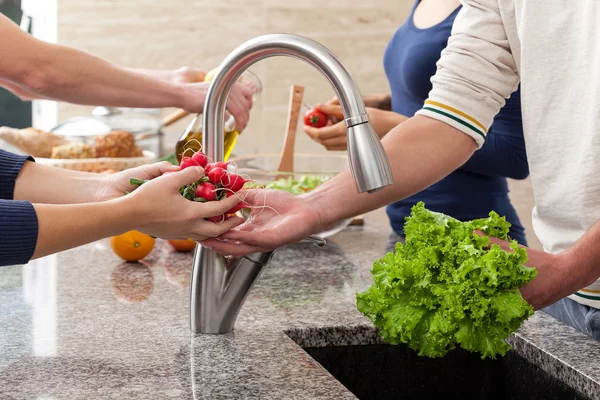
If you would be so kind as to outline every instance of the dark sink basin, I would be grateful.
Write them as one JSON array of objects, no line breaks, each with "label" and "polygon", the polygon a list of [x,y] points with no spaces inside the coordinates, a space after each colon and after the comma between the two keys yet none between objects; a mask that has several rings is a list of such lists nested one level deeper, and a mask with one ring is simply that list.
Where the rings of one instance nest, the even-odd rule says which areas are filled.
[{"label": "dark sink basin", "polygon": [[586,398],[512,351],[503,358],[496,360],[483,360],[477,355],[461,350],[455,350],[442,359],[431,359],[417,356],[415,352],[404,346],[374,345],[358,346],[303,348],[308,353],[361,400],[372,399],[382,400],[387,399],[462,399],[492,400],[519,399],[530,400],[543,399],[572,400]]}]

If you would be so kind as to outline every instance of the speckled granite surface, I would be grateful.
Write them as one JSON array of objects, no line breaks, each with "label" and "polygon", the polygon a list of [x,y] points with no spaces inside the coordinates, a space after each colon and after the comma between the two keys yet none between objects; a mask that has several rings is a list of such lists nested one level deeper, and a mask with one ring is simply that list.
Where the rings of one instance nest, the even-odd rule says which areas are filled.
[{"label": "speckled granite surface", "polygon": [[[349,229],[333,238],[324,250],[305,243],[280,250],[259,280],[241,312],[234,332],[226,335],[191,335],[188,328],[188,286],[192,255],[172,253],[167,245],[158,245],[144,264],[123,264],[113,255],[106,242],[100,242],[38,261],[23,267],[0,268],[0,399],[74,399],[91,398],[146,399],[347,399],[356,398],[306,354],[301,347],[379,343],[378,335],[355,309],[355,291],[367,288],[371,279],[369,271],[372,261],[382,254],[386,244],[388,228],[369,218],[365,227]],[[590,397],[600,399],[600,344],[543,314],[537,314],[510,340],[516,351]]]}]

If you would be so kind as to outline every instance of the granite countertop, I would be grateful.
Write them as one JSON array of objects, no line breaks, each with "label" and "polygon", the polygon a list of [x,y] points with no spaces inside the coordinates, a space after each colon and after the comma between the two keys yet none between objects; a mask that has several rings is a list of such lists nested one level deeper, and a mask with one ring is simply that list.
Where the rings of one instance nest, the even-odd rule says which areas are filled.
[{"label": "granite countertop", "polygon": [[[239,315],[235,332],[223,335],[191,335],[188,326],[188,291],[192,254],[173,253],[162,241],[142,264],[124,264],[112,253],[106,240],[20,266],[0,268],[0,399],[80,399],[84,398],[199,399],[244,398],[277,399],[350,399],[355,397],[309,356],[300,347],[378,343],[376,332],[355,307],[355,292],[369,287],[371,262],[383,254],[389,230],[380,214],[368,215],[365,227],[351,227],[332,238],[324,250],[309,244],[298,244],[279,250],[251,293]],[[536,313],[510,341],[515,351],[591,398],[600,399],[600,344],[542,313]]]}]

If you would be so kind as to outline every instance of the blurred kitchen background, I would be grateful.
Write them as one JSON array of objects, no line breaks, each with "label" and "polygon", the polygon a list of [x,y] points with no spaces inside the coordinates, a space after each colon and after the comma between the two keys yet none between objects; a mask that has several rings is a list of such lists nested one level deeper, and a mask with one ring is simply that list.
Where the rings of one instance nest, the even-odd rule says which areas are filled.
[{"label": "blurred kitchen background", "polygon": [[[304,35],[318,41],[333,51],[346,64],[364,94],[389,90],[381,62],[387,42],[409,13],[414,0],[340,0],[336,1],[308,0],[283,1],[279,0],[186,0],[170,1],[148,0],[0,0],[0,11],[40,39],[77,47],[124,66],[163,69],[173,69],[182,66],[196,66],[209,70],[217,66],[228,53],[244,41],[262,34],[280,32]],[[285,129],[290,85],[299,84],[305,87],[305,101],[310,104],[327,101],[334,94],[325,79],[309,65],[294,59],[276,57],[261,62],[250,69],[262,80],[263,92],[253,109],[249,126],[239,139],[235,149],[236,155],[280,151]],[[0,91],[0,124],[21,128],[32,125],[42,129],[49,129],[70,117],[90,115],[92,108],[43,101],[26,104],[5,91]],[[528,240],[533,247],[540,247],[531,229],[531,209],[533,205],[530,181],[511,182],[513,200],[528,231]],[[299,123],[296,148],[299,152],[322,153],[323,149],[303,134]],[[172,147],[189,122],[189,117],[165,129],[167,147]],[[174,110],[162,110],[161,115],[166,115]]]}]

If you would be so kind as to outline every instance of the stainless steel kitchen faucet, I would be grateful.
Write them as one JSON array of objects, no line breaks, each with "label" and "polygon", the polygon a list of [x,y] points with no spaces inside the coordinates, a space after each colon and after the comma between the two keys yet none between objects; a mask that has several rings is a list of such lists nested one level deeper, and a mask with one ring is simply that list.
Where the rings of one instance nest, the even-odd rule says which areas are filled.
[{"label": "stainless steel kitchen faucet", "polygon": [[[355,180],[358,192],[373,193],[393,183],[393,179],[389,162],[379,139],[370,123],[361,94],[346,68],[334,54],[317,42],[300,36],[284,34],[268,34],[248,41],[233,51],[221,64],[210,85],[205,102],[203,117],[203,149],[207,156],[214,161],[222,161],[224,156],[224,115],[227,99],[234,84],[245,70],[258,61],[273,56],[290,56],[306,61],[323,73],[333,87],[342,107],[348,138],[348,156],[351,171]],[[235,259],[224,257],[198,244],[195,252],[190,289],[190,318],[191,330],[195,333],[226,333],[232,331],[239,311],[254,283],[272,256],[273,252],[257,253]]]}]

